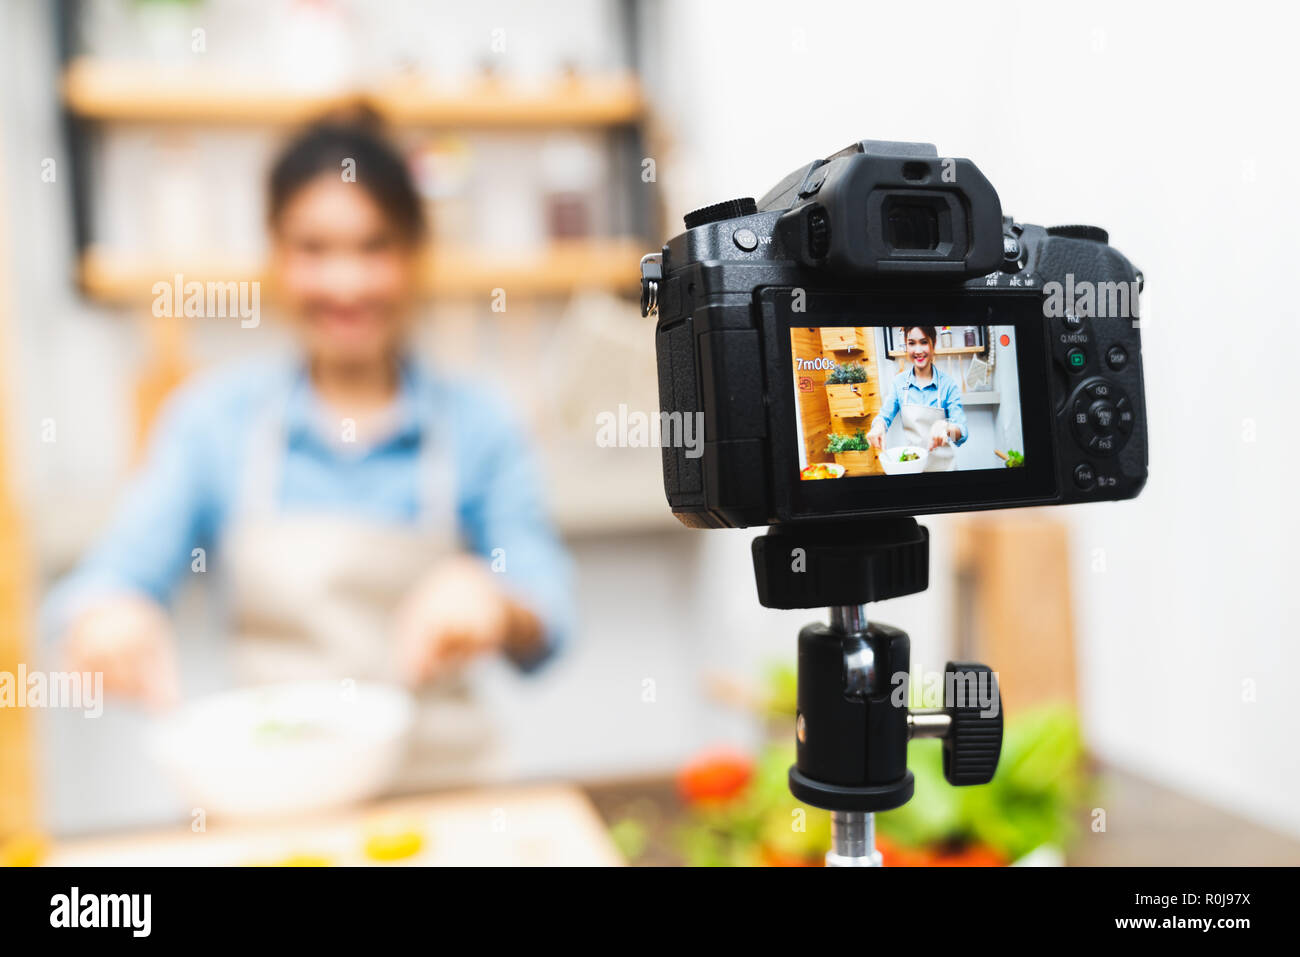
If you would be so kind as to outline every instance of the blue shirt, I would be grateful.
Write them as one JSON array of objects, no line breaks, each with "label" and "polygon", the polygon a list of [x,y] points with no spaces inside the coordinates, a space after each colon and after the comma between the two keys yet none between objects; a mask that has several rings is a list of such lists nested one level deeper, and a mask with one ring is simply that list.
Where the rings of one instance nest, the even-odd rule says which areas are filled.
[{"label": "blue shirt", "polygon": [[917,382],[914,365],[905,372],[899,373],[894,377],[890,394],[880,411],[886,429],[890,428],[903,403],[943,409],[948,421],[961,427],[961,436],[954,442],[958,446],[963,445],[969,435],[959,385],[953,378],[936,367],[932,367],[931,382],[924,384]]},{"label": "blue shirt", "polygon": [[[468,550],[490,560],[495,549],[505,549],[504,585],[543,621],[550,650],[571,630],[570,562],[546,515],[541,477],[522,431],[489,394],[411,363],[404,364],[392,428],[372,446],[339,444],[326,430],[338,430],[339,419],[322,410],[300,363],[263,359],[209,372],[177,391],[161,413],[145,464],[131,482],[106,534],[81,565],[51,592],[42,614],[46,632],[58,634],[81,609],[106,594],[135,590],[167,604],[181,578],[190,573],[194,547],[219,547],[221,533],[239,507],[257,428],[250,427],[277,405],[283,409],[283,445],[276,501],[281,510],[326,511],[414,526],[421,507],[420,444],[435,433],[452,444],[459,537]],[[438,430],[448,422],[450,436]]]}]

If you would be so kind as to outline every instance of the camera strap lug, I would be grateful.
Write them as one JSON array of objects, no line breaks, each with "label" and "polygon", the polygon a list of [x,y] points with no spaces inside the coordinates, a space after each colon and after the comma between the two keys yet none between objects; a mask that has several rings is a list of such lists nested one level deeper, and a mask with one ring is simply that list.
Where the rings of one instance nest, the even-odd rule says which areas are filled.
[{"label": "camera strap lug", "polygon": [[641,314],[644,318],[657,313],[659,284],[662,279],[663,272],[662,263],[662,253],[652,253],[644,256],[640,259],[641,282]]}]

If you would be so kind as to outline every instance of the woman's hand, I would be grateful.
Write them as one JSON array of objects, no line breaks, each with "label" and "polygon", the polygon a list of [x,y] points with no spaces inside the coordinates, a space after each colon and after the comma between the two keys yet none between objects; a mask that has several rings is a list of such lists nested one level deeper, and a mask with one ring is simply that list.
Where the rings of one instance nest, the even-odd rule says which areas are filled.
[{"label": "woman's hand", "polygon": [[867,438],[869,445],[878,452],[883,451],[883,446],[885,434],[885,430],[881,425],[881,421],[878,417],[873,423],[868,433]]},{"label": "woman's hand", "polygon": [[403,677],[414,686],[458,668],[477,656],[502,650],[522,652],[529,640],[540,641],[541,628],[535,617],[513,604],[494,574],[481,560],[460,554],[438,564],[408,594],[397,610],[395,623],[398,660]]},{"label": "woman's hand", "polygon": [[164,709],[175,705],[179,699],[179,678],[171,626],[165,610],[154,601],[143,596],[126,594],[106,599],[81,612],[68,627],[63,640],[63,664],[68,670],[103,674],[104,691],[136,699],[153,708]]},{"label": "woman's hand", "polygon": [[942,445],[946,445],[957,440],[962,435],[960,427],[946,420],[939,420],[934,423],[930,431],[930,440],[929,449],[933,450]]}]

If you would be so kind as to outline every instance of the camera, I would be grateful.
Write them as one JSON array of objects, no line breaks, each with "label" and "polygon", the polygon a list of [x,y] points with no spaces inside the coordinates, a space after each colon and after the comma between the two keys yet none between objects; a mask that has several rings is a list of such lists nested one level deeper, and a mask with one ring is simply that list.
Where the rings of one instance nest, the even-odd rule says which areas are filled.
[{"label": "camera", "polygon": [[[1039,227],[1004,217],[996,190],[970,159],[940,157],[931,144],[864,140],[793,171],[761,198],[732,199],[687,214],[685,231],[642,260],[642,312],[657,315],[656,344],[664,482],[668,501],[678,520],[691,527],[743,527],[1132,498],[1147,477],[1147,442],[1138,310],[1143,277],[1096,226]],[[685,422],[703,423],[703,443],[687,450],[679,440]]]}]

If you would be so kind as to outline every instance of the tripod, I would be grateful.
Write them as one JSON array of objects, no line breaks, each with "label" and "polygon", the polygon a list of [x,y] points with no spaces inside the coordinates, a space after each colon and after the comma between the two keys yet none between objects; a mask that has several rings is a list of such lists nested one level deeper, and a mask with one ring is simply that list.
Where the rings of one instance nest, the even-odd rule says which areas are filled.
[{"label": "tripod", "polygon": [[807,624],[799,632],[797,670],[796,764],[789,771],[790,792],[801,802],[831,811],[832,847],[826,857],[827,866],[881,866],[874,838],[874,813],[899,807],[912,798],[915,782],[906,762],[908,740],[917,736],[943,739],[943,772],[950,785],[987,784],[996,770],[1002,742],[1001,700],[995,674],[984,664],[947,662],[943,709],[908,710],[909,637],[900,629],[868,621],[866,604],[925,590],[928,586],[928,532],[911,517],[830,524],[775,525],[753,542],[752,551],[760,604],[773,609],[829,607],[829,624]]}]

